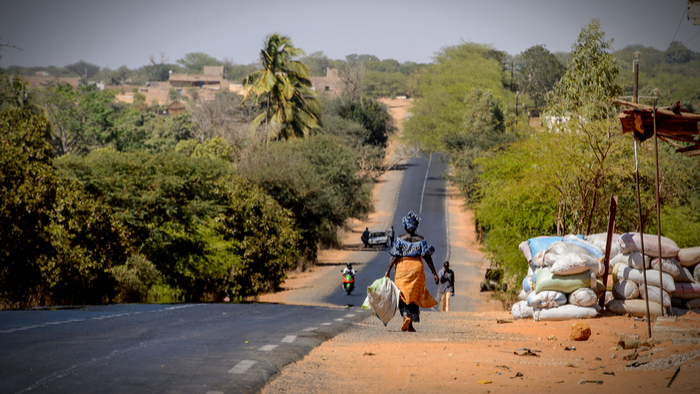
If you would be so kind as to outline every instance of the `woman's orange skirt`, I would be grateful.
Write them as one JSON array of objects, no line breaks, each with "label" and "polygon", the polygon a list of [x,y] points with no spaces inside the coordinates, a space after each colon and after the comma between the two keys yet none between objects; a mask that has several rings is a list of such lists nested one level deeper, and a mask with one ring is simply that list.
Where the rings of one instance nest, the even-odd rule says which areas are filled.
[{"label": "woman's orange skirt", "polygon": [[425,286],[425,275],[422,257],[404,257],[399,259],[396,264],[395,283],[401,292],[400,297],[403,302],[407,304],[414,303],[420,307],[425,308],[429,308],[439,304],[431,295]]}]

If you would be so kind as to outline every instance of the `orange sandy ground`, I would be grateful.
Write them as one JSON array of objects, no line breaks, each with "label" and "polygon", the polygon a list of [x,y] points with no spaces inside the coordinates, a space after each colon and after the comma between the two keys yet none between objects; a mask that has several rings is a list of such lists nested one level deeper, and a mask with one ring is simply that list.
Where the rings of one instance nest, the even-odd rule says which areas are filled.
[{"label": "orange sandy ground", "polygon": [[[511,318],[508,312],[489,312],[439,313],[423,313],[424,322],[417,325],[418,333],[400,333],[398,319],[394,319],[385,329],[375,317],[315,349],[301,361],[285,367],[278,376],[263,389],[263,393],[293,392],[298,393],[332,392],[343,393],[423,393],[430,392],[453,393],[461,392],[498,393],[583,393],[600,392],[611,393],[699,392],[700,388],[700,345],[673,346],[671,342],[658,343],[653,349],[639,351],[640,358],[653,353],[650,363],[636,368],[624,367],[631,362],[621,359],[632,350],[614,350],[620,332],[636,333],[642,337],[646,337],[646,323],[633,318],[618,316],[586,320],[594,333],[588,341],[573,342],[568,339],[572,321],[554,322],[517,321],[499,325],[496,320]],[[517,356],[514,352],[523,348],[538,350],[539,357]],[[679,364],[683,367],[669,390],[666,386]],[[565,347],[576,349],[566,352]]]}]

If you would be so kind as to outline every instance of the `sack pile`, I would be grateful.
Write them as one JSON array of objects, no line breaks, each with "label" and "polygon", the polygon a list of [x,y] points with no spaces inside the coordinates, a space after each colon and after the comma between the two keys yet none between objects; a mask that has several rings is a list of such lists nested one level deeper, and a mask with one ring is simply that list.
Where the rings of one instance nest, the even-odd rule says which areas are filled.
[{"label": "sack pile", "polygon": [[597,303],[598,298],[604,294],[605,290],[599,278],[605,272],[602,264],[604,250],[595,244],[584,239],[579,235],[571,235],[563,237],[539,237],[523,242],[519,247],[529,264],[527,276],[523,279],[523,288],[519,296],[522,301],[514,304],[511,312],[515,319],[532,317],[535,321],[548,320],[563,320],[595,317],[600,309]]},{"label": "sack pile", "polygon": [[[644,258],[641,253],[642,234],[637,233],[614,234],[611,248],[606,309],[618,314],[628,314],[641,317],[646,316],[646,298],[648,298],[650,314],[656,316],[662,315],[664,309],[670,308],[672,315],[684,314],[687,309],[700,309],[700,247],[680,249],[673,240],[662,236],[660,245],[656,235],[644,234]],[[515,318],[533,317],[537,320],[560,320],[574,318],[594,317],[593,311],[597,306],[597,300],[606,292],[600,279],[604,272],[604,255],[607,233],[600,233],[587,236],[539,237],[521,243],[520,249],[529,263],[528,274],[524,280],[520,297],[522,301],[514,305],[511,312]],[[644,269],[646,269],[646,288],[644,284]]]}]

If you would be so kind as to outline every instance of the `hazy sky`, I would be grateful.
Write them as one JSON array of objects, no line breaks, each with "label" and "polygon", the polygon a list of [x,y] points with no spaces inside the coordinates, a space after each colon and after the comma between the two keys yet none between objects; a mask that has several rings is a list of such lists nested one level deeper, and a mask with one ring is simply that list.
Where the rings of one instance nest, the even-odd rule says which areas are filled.
[{"label": "hazy sky", "polygon": [[0,0],[0,39],[23,50],[5,49],[0,66],[62,66],[81,60],[112,68],[124,65],[133,68],[148,64],[150,54],[159,59],[162,52],[171,63],[189,52],[204,52],[220,59],[227,57],[238,63],[255,62],[265,36],[277,32],[290,36],[295,45],[310,53],[321,50],[330,58],[343,58],[350,53],[373,54],[382,59],[391,58],[402,61],[430,62],[436,51],[445,46],[455,45],[463,41],[491,44],[497,49],[516,54],[534,45],[543,44],[551,51],[569,51],[581,28],[593,18],[599,18],[608,38],[613,38],[615,50],[630,44],[641,44],[665,51],[681,21],[676,41],[687,42],[692,50],[700,52],[700,35],[690,40],[700,29],[683,16],[688,0],[482,0],[422,1],[346,0],[226,1],[70,0],[64,1]]}]

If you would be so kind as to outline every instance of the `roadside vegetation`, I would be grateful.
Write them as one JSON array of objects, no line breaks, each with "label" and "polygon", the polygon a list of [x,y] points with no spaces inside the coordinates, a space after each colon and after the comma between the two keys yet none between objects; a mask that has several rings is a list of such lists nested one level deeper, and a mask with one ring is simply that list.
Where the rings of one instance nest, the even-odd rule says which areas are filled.
[{"label": "roadside vegetation", "polygon": [[[684,108],[700,111],[700,55],[675,41],[666,52],[636,44],[616,51],[596,19],[583,28],[570,53],[552,53],[540,44],[512,56],[489,45],[468,42],[440,49],[429,65],[355,54],[334,60],[317,51],[307,55],[285,36],[271,35],[264,43],[258,63],[243,65],[196,51],[173,62],[162,56],[137,69],[107,69],[82,61],[62,67],[9,67],[0,71],[0,307],[5,308],[78,303],[204,301],[235,300],[279,287],[288,270],[314,264],[319,247],[339,245],[337,231],[350,218],[359,218],[371,211],[371,183],[384,169],[384,149],[394,129],[387,109],[375,98],[405,96],[416,99],[402,134],[405,142],[426,152],[444,152],[452,167],[448,176],[475,213],[477,229],[490,263],[503,269],[510,284],[519,282],[527,270],[516,246],[523,240],[544,234],[591,233],[606,231],[609,196],[619,196],[617,231],[638,231],[632,139],[622,134],[613,97],[632,94],[631,60],[640,52],[640,96],[657,95],[660,107],[680,100]],[[675,153],[670,145],[660,144],[662,231],[682,247],[700,245],[700,173],[697,160]],[[223,91],[210,101],[199,100],[192,91],[184,101],[188,112],[163,117],[163,109],[136,92],[132,104],[114,102],[120,87],[168,80],[169,73],[198,73],[211,65],[223,65],[226,77],[249,88],[245,97]],[[655,232],[653,156],[648,142],[639,147],[644,231]],[[343,87],[340,97],[321,97],[311,90],[311,77],[326,75],[328,68],[337,68]],[[82,78],[78,88],[58,83],[31,90],[17,75],[38,72]],[[100,91],[86,82],[100,80],[119,89]],[[541,117],[544,127],[530,127],[530,117]]]},{"label": "roadside vegetation", "polygon": [[[633,176],[634,160],[632,137],[623,134],[617,115],[619,108],[611,103],[613,98],[631,93],[630,53],[639,49],[646,70],[640,77],[640,95],[650,95],[654,88],[659,88],[659,106],[667,106],[679,99],[685,108],[697,110],[699,55],[674,42],[662,64],[662,52],[646,47],[628,47],[615,53],[598,20],[594,20],[581,30],[565,65],[542,46],[534,46],[515,57],[516,71],[513,80],[507,55],[489,46],[467,43],[442,49],[418,79],[418,99],[412,110],[413,114],[405,126],[404,137],[424,150],[447,152],[451,166],[450,179],[461,191],[475,215],[477,229],[490,264],[504,269],[511,288],[523,278],[527,267],[517,246],[522,241],[539,235],[588,234],[606,231],[610,194],[619,196],[616,232],[638,231],[637,203]],[[663,234],[677,241],[680,247],[700,245],[700,164],[697,159],[675,153],[673,147],[661,142],[660,148],[662,223]],[[644,232],[656,233],[653,152],[651,142],[645,142],[639,151]],[[565,120],[557,124],[545,123],[543,129],[528,126],[527,112]],[[515,115],[515,92],[523,105]],[[650,75],[659,63],[657,74]]]},{"label": "roadside vegetation", "polygon": [[[310,89],[309,68],[297,60],[305,54],[286,37],[271,34],[261,52],[261,60],[270,55],[275,61],[263,62],[239,78],[253,88],[245,99],[232,93],[220,92],[213,101],[190,100],[186,114],[162,116],[163,108],[137,99],[131,104],[114,102],[115,91],[56,83],[31,90],[10,70],[0,70],[0,285],[0,309],[53,305],[118,302],[161,302],[241,300],[247,296],[274,290],[281,284],[289,270],[314,264],[319,246],[338,244],[337,230],[350,218],[361,218],[371,210],[370,195],[372,179],[382,170],[385,145],[394,129],[386,107],[368,96],[328,98],[320,101]],[[189,54],[175,66],[194,72],[215,61],[199,54]],[[160,64],[156,62],[145,69],[154,71]],[[88,73],[106,72],[88,67]]]}]

